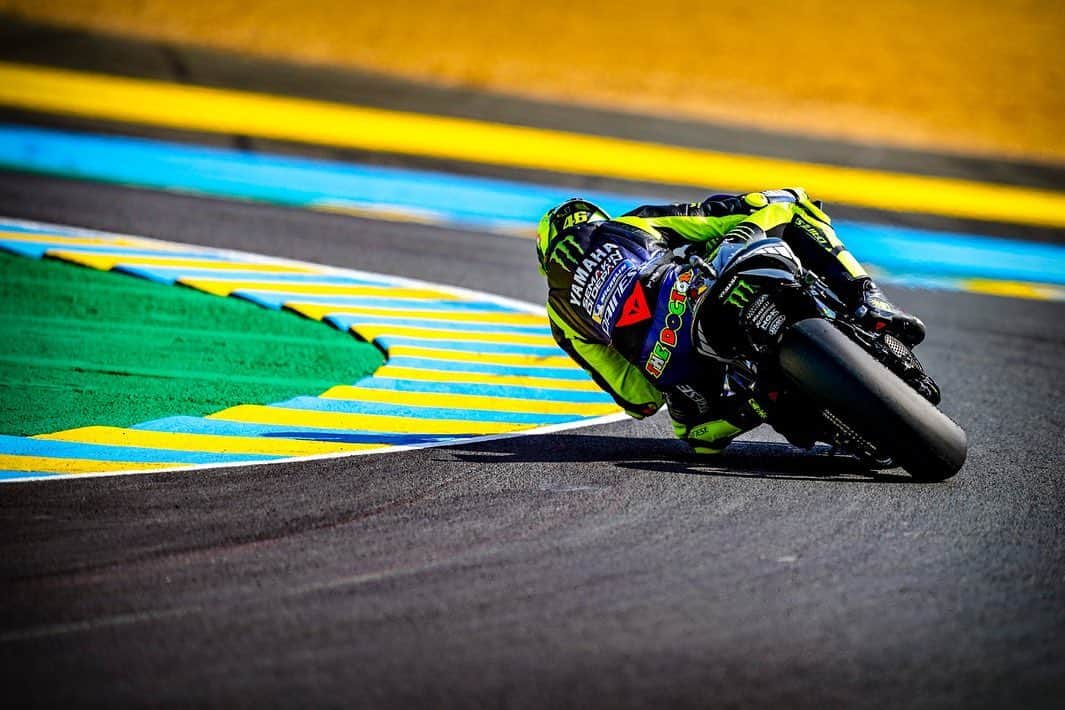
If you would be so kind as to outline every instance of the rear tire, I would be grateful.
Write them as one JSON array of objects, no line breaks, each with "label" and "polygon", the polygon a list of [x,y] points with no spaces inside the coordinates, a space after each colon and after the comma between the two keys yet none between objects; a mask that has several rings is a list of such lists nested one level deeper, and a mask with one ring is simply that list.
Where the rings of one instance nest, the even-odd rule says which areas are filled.
[{"label": "rear tire", "polygon": [[967,451],[966,434],[961,428],[826,320],[811,318],[795,323],[783,336],[779,357],[781,369],[800,391],[821,407],[828,410],[862,437],[873,443],[917,479],[932,481],[944,480],[956,474],[964,463]]}]

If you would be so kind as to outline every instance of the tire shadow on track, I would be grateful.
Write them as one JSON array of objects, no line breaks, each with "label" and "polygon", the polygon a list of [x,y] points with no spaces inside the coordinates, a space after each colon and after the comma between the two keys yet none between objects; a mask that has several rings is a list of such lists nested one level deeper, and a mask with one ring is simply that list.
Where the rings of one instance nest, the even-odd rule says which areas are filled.
[{"label": "tire shadow on track", "polygon": [[544,464],[587,463],[612,464],[618,468],[666,474],[724,477],[781,479],[830,482],[911,484],[919,482],[897,469],[881,470],[870,468],[851,456],[831,454],[828,446],[818,446],[808,451],[783,443],[738,441],[719,456],[701,457],[690,454],[680,442],[675,440],[594,435],[545,435],[505,439],[456,448],[455,457],[468,463],[491,464],[539,463]]}]

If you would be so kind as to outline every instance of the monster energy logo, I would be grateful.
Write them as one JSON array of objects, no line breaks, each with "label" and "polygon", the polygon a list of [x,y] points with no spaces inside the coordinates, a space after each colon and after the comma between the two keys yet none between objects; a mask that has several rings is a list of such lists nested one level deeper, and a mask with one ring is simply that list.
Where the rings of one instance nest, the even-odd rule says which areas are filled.
[{"label": "monster energy logo", "polygon": [[733,305],[742,310],[745,305],[750,302],[751,295],[755,292],[755,288],[745,282],[742,278],[732,290],[725,302]]},{"label": "monster energy logo", "polygon": [[577,267],[581,253],[574,236],[568,236],[556,244],[553,250],[549,261],[556,262],[566,270],[571,271]]}]

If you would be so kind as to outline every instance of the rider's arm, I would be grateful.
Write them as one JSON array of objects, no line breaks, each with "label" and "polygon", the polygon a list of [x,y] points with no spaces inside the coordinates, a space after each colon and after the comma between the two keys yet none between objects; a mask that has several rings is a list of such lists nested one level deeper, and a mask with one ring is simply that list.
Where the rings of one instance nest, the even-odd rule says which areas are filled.
[{"label": "rider's arm", "polygon": [[[616,219],[659,236],[672,248],[682,246],[683,242],[716,244],[727,234],[743,222],[749,222],[766,232],[789,223],[794,214],[801,212],[820,224],[831,225],[831,219],[807,195],[801,187],[733,195],[714,195],[701,202],[660,205],[643,205]],[[738,233],[748,231],[742,227]]]},{"label": "rider's arm", "polygon": [[711,197],[702,202],[659,205],[643,205],[615,219],[657,236],[673,248],[688,243],[715,243],[751,213],[751,208],[741,197],[721,195]]},{"label": "rider's arm", "polygon": [[756,226],[764,232],[789,222],[795,210],[810,208],[827,221],[827,217],[812,203],[800,188],[784,190],[775,190],[737,195],[714,195],[701,202],[641,206],[616,219],[658,236],[672,249],[688,243],[706,244],[708,248],[713,248],[731,232],[738,236],[750,237],[756,235],[749,226]]},{"label": "rider's arm", "polygon": [[641,418],[655,413],[663,403],[663,396],[644,376],[640,370],[607,345],[588,341],[582,337],[571,327],[548,304],[548,311],[552,333],[559,345],[574,361],[591,374],[595,382],[615,400],[627,413],[636,418]]}]

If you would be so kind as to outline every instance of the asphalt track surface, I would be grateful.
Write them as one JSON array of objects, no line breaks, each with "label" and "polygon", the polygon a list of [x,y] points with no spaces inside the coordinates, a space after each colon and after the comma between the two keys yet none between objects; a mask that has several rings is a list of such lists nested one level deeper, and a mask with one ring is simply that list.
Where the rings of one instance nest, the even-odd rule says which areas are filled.
[{"label": "asphalt track surface", "polygon": [[[941,484],[916,484],[899,471],[865,473],[848,460],[792,449],[761,429],[713,464],[686,460],[664,417],[543,436],[376,456],[198,472],[5,485],[0,493],[1,666],[7,697],[40,704],[423,707],[1059,707],[1065,684],[1065,443],[1065,305],[970,295],[893,289],[899,303],[925,316],[931,335],[919,351],[946,393],[943,408],[970,433],[970,459],[958,477]],[[44,178],[0,173],[0,213],[410,276],[536,302],[545,295],[528,240]]]}]

